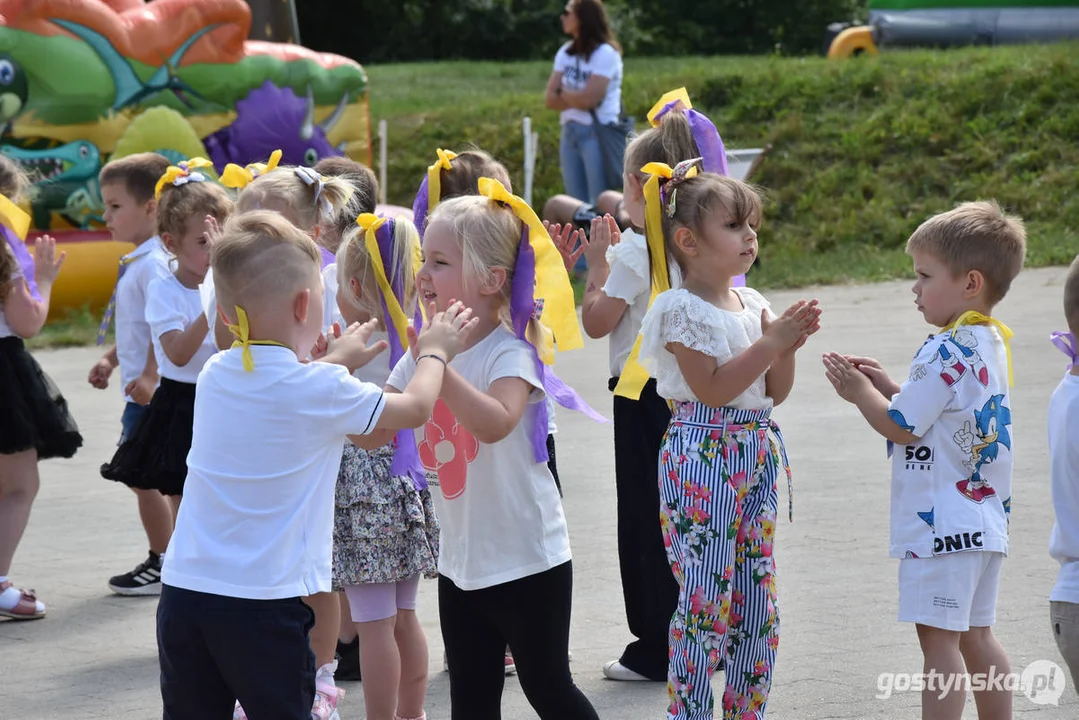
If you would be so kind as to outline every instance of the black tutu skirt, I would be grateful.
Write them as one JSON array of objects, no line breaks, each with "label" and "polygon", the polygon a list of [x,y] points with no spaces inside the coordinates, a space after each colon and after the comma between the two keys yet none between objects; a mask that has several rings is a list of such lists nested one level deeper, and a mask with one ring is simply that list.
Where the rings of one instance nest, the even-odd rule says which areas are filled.
[{"label": "black tutu skirt", "polygon": [[36,448],[39,459],[60,457],[71,458],[82,444],[83,440],[76,424],[69,412],[67,403],[52,380],[46,375],[37,362],[25,348],[21,338],[10,336],[0,339],[0,454],[12,454]]},{"label": "black tutu skirt", "polygon": [[193,412],[196,385],[162,378],[153,398],[131,436],[120,445],[111,461],[101,467],[101,474],[104,478],[120,482],[133,488],[159,491],[165,495],[182,495],[187,472],[186,460],[192,443]]}]

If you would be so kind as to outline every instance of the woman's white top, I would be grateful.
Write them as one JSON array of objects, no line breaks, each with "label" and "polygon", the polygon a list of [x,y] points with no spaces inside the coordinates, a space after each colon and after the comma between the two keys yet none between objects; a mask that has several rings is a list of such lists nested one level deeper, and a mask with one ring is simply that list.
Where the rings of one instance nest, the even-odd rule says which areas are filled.
[{"label": "woman's white top", "polygon": [[[596,48],[588,58],[567,53],[571,43],[567,42],[557,52],[554,63],[554,71],[562,74],[562,88],[567,91],[576,92],[583,91],[593,74],[609,79],[604,98],[595,111],[601,124],[610,124],[615,122],[619,119],[621,108],[621,89],[623,73],[623,63],[621,55],[612,45],[605,43]],[[588,110],[569,108],[561,112],[560,121],[564,126],[568,121],[590,126],[593,122],[592,115]]]}]

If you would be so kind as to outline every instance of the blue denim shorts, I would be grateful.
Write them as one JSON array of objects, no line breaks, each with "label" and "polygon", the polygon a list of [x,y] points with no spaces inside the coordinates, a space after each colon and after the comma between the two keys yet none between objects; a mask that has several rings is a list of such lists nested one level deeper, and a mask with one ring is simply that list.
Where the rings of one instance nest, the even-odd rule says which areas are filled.
[{"label": "blue denim shorts", "polygon": [[118,445],[122,443],[133,434],[145,412],[147,407],[130,401],[126,403],[121,419],[122,433]]}]

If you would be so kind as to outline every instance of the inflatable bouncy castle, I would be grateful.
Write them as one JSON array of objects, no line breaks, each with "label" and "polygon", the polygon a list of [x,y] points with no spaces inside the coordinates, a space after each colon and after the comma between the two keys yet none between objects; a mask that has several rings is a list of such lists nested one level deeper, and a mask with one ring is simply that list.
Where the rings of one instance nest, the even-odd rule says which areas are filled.
[{"label": "inflatable bouncy castle", "polygon": [[275,148],[283,151],[282,163],[314,165],[321,157],[343,154],[370,164],[370,126],[366,76],[361,66],[348,58],[315,52],[296,45],[249,40],[251,9],[241,0],[0,0],[0,152],[22,165],[36,188],[28,207],[35,232],[49,232],[69,255],[53,294],[53,314],[88,304],[98,308],[107,302],[117,275],[119,257],[132,248],[111,242],[103,227],[97,175],[106,161],[139,152],[156,150],[175,162],[198,155],[211,159],[218,172],[228,163],[264,161]]},{"label": "inflatable bouncy castle", "polygon": [[967,45],[997,45],[1055,41],[1079,38],[1079,0],[869,0],[869,24],[862,26],[838,26],[826,52],[830,58],[843,58],[863,54],[877,54],[878,48],[895,47],[947,47]]}]

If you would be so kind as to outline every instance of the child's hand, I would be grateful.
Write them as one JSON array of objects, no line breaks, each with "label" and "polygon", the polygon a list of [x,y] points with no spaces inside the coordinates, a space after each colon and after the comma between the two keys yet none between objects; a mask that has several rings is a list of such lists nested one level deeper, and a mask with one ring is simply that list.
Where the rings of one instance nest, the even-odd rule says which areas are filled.
[{"label": "child's hand", "polygon": [[125,387],[125,394],[129,396],[134,403],[145,406],[149,404],[154,393],[157,382],[157,376],[143,373]]},{"label": "child's hand", "polygon": [[580,257],[584,253],[588,243],[582,232],[571,224],[552,224],[544,219],[543,224],[550,235],[553,242],[562,257],[567,272],[571,271]]},{"label": "child's hand", "polygon": [[767,309],[762,310],[761,321],[763,335],[776,343],[781,354],[792,352],[802,345],[810,334],[815,333],[819,327],[819,320],[821,311],[818,305],[818,301],[814,299],[810,301],[800,300],[789,307],[780,317],[772,320]]},{"label": "child's hand", "polygon": [[890,378],[877,360],[867,357],[844,355],[843,357],[860,372],[869,378],[873,386],[885,397],[890,399],[900,391],[900,385],[892,380]]},{"label": "child's hand", "polygon": [[458,302],[453,302],[445,312],[438,313],[433,302],[429,307],[428,314],[429,319],[412,345],[416,348],[416,356],[427,354],[438,354],[448,362],[464,348],[470,333],[478,322],[478,318],[473,318],[471,309]]},{"label": "child's hand", "polygon": [[211,246],[220,236],[221,230],[219,224],[214,216],[207,214],[204,218],[203,228],[205,237]]},{"label": "child's hand", "polygon": [[38,285],[50,285],[54,282],[60,271],[66,256],[66,252],[61,252],[58,258],[56,254],[55,241],[51,236],[43,235],[36,240],[34,252],[35,280]]},{"label": "child's hand", "polygon": [[107,389],[109,380],[114,368],[107,358],[101,358],[91,369],[88,379],[89,384],[96,389]]},{"label": "child's hand", "polygon": [[362,324],[354,323],[343,331],[336,337],[327,338],[328,347],[322,358],[322,362],[330,362],[345,366],[351,372],[364,366],[388,347],[388,341],[381,340],[368,347],[367,343],[372,333],[378,328],[379,322],[377,318]]},{"label": "child's hand", "polygon": [[342,331],[339,323],[334,322],[329,330],[330,336],[321,333],[317,339],[315,344],[310,353],[310,361],[317,361],[324,358],[328,352],[331,342],[341,337]]},{"label": "child's hand", "polygon": [[616,245],[620,242],[621,232],[616,222],[612,216],[608,214],[602,217],[593,218],[590,231],[590,237],[585,252],[586,261],[589,267],[602,267],[607,264],[606,252],[609,247]]},{"label": "child's hand", "polygon": [[822,357],[827,377],[840,397],[852,403],[856,403],[863,394],[874,390],[872,383],[868,377],[860,371],[842,355],[832,352],[825,353]]}]

